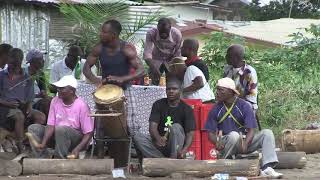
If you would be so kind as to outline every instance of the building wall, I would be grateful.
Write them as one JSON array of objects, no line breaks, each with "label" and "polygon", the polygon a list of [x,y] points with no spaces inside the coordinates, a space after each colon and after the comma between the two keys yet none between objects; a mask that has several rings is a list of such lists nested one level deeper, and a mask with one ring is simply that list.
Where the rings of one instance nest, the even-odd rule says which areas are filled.
[{"label": "building wall", "polygon": [[4,3],[0,5],[0,30],[1,36],[0,43],[8,43],[15,47],[22,49],[26,55],[28,50],[35,48],[42,50],[40,51],[48,52],[49,48],[48,38],[49,34],[49,25],[50,17],[47,8],[43,7],[36,6],[28,4],[18,5],[14,5],[10,3]]},{"label": "building wall", "polygon": [[221,13],[219,14],[213,14],[214,18],[220,20],[231,20],[238,21],[243,20],[243,14],[241,8],[245,7],[246,5],[246,4],[239,0],[218,0],[211,3],[211,4],[223,7],[228,8],[232,10],[232,13],[226,14]]},{"label": "building wall", "polygon": [[164,6],[162,7],[164,12],[165,13],[171,17],[176,19],[180,19],[179,18],[184,20],[193,21],[197,19],[201,19],[205,20],[209,19],[211,20],[213,19],[212,15],[213,11],[208,8],[198,7],[190,5],[178,5],[174,6]]}]

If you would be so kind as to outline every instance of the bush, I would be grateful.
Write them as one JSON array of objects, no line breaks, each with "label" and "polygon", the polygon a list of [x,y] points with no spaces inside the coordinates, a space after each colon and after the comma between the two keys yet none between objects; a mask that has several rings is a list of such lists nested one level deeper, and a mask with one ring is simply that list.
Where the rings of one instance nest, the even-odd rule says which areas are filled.
[{"label": "bush", "polygon": [[254,67],[258,72],[259,93],[258,97],[259,101],[259,114],[263,128],[272,128],[277,136],[284,128],[302,128],[309,123],[320,119],[320,114],[318,106],[320,103],[320,91],[319,93],[320,75],[319,54],[320,50],[319,33],[314,32],[314,38],[307,39],[300,34],[294,34],[293,39],[298,46],[294,47],[266,48],[257,48],[254,46],[249,46],[240,37],[226,37],[221,33],[213,33],[208,38],[201,54],[203,58],[207,63],[209,67],[211,77],[210,86],[214,89],[217,80],[222,77],[223,71],[223,67],[226,62],[225,57],[227,48],[232,44],[241,44],[245,46],[246,52],[246,62]]}]

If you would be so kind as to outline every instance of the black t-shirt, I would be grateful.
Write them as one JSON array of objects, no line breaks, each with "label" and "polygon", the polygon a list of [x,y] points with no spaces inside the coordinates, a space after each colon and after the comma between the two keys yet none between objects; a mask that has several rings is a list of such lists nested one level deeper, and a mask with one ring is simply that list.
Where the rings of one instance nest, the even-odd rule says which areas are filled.
[{"label": "black t-shirt", "polygon": [[193,65],[200,69],[203,73],[208,83],[209,79],[209,73],[208,68],[204,61],[202,60],[198,60],[193,62],[189,65],[189,66]]},{"label": "black t-shirt", "polygon": [[193,111],[191,107],[182,101],[180,101],[179,105],[176,107],[170,107],[168,103],[167,98],[163,98],[163,99],[158,100],[153,104],[151,114],[149,120],[150,122],[154,122],[159,123],[158,127],[158,131],[162,137],[165,133],[165,128],[166,128],[165,124],[167,121],[167,119],[171,117],[171,121],[173,121],[173,123],[178,123],[184,128],[184,132],[187,133],[196,129],[196,125]]}]

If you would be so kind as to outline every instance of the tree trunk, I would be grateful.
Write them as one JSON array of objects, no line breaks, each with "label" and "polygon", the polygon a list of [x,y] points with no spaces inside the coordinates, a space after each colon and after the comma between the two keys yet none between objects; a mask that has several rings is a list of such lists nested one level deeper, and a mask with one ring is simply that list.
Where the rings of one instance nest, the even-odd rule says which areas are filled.
[{"label": "tree trunk", "polygon": [[35,159],[25,158],[23,161],[23,173],[24,175],[29,174],[82,174],[87,175],[106,174],[110,174],[113,168],[113,163],[114,165],[113,159],[75,159],[71,160],[65,159]]},{"label": "tree trunk", "polygon": [[304,152],[277,152],[277,154],[279,162],[277,166],[274,168],[279,169],[289,169],[300,168],[298,169],[304,168],[307,162],[306,153]]},{"label": "tree trunk", "polygon": [[22,172],[22,167],[20,163],[14,161],[8,160],[6,160],[0,159],[0,176],[17,176],[21,174]]},{"label": "tree trunk", "polygon": [[320,130],[293,130],[287,129],[282,132],[282,149],[285,151],[303,151],[307,153],[315,153],[320,152],[320,145],[319,147],[320,141]]},{"label": "tree trunk", "polygon": [[156,176],[160,177],[163,176],[167,176],[173,173],[184,173],[188,175],[199,177],[206,177],[211,176],[216,173],[227,173],[231,176],[258,176],[260,168],[258,160],[227,160],[223,159],[219,160],[192,160],[178,159],[156,158],[144,158],[142,166],[143,168],[143,176]]}]

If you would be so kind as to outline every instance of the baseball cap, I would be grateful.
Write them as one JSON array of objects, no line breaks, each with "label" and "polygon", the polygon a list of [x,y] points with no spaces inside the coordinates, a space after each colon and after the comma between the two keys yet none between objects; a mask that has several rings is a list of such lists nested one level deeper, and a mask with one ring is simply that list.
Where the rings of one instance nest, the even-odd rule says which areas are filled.
[{"label": "baseball cap", "polygon": [[63,87],[70,86],[74,88],[77,88],[77,84],[78,84],[76,79],[75,79],[73,75],[67,75],[63,77],[58,81],[51,84],[55,85],[57,87]]},{"label": "baseball cap", "polygon": [[26,62],[29,63],[34,59],[36,58],[40,58],[43,59],[43,54],[40,50],[34,49],[30,49],[32,50],[29,50],[26,56]]},{"label": "baseball cap", "polygon": [[217,86],[222,87],[233,90],[236,94],[240,95],[239,91],[236,90],[236,87],[235,82],[230,78],[226,77],[218,80]]}]

